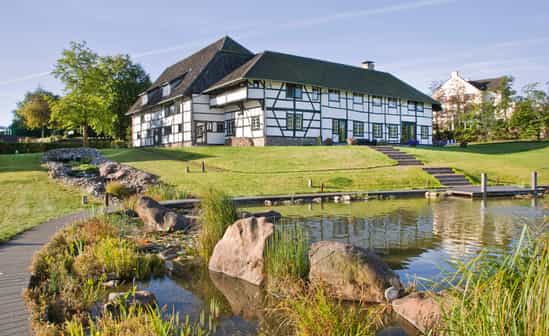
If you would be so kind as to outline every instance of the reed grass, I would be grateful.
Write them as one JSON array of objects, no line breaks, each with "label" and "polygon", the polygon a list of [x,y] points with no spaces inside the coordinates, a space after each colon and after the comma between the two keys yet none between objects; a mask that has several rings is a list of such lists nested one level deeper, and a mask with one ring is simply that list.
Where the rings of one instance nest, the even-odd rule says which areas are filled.
[{"label": "reed grass", "polygon": [[276,298],[275,303],[266,310],[269,318],[278,321],[277,325],[266,332],[270,334],[281,334],[317,336],[334,335],[373,336],[382,325],[383,306],[366,306],[356,305],[333,299],[326,287],[321,284],[308,284],[303,281],[290,281],[286,287],[286,295]]},{"label": "reed grass", "polygon": [[525,226],[515,253],[510,254],[503,258],[493,258],[486,254],[482,254],[468,263],[460,266],[455,275],[447,280],[451,284],[450,295],[454,298],[454,303],[448,313],[444,316],[447,334],[454,335],[519,335],[538,336],[547,335],[549,330],[549,238],[547,234],[533,237]]},{"label": "reed grass", "polygon": [[297,225],[282,225],[276,225],[273,234],[267,242],[264,254],[265,260],[265,271],[271,282],[274,281],[288,278],[299,279],[305,278],[308,273],[309,268],[308,257],[308,252],[309,244],[306,231],[303,226]]},{"label": "reed grass", "polygon": [[201,227],[198,239],[197,251],[202,260],[207,263],[211,255],[216,244],[223,236],[227,227],[236,221],[238,217],[236,208],[231,198],[226,194],[220,191],[210,189],[203,195],[200,207],[201,215]]},{"label": "reed grass", "polygon": [[151,186],[146,189],[145,195],[150,197],[158,201],[172,200],[185,199],[190,195],[187,192],[180,189],[174,185],[166,183],[161,182]]},{"label": "reed grass", "polygon": [[131,195],[133,193],[132,192],[128,187],[121,183],[117,181],[109,181],[105,186],[105,191],[110,194],[113,195],[119,199],[123,199]]}]

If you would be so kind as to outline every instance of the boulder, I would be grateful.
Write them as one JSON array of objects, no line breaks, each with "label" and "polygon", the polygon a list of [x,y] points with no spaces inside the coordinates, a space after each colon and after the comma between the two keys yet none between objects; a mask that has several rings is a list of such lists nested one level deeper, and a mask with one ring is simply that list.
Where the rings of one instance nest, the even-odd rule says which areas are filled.
[{"label": "boulder", "polygon": [[49,177],[54,178],[61,178],[65,177],[69,175],[72,169],[68,166],[60,162],[53,161],[49,161],[48,163],[47,161],[48,173]]},{"label": "boulder", "polygon": [[186,230],[190,225],[184,216],[172,211],[161,205],[150,197],[142,196],[137,201],[134,209],[144,224],[144,231],[149,232],[166,232],[178,230]]},{"label": "boulder", "polygon": [[228,227],[223,237],[215,247],[209,262],[209,270],[216,272],[223,273],[229,276],[244,280],[256,285],[260,285],[264,279],[263,269],[264,263],[263,254],[265,245],[267,240],[273,233],[273,224],[267,221],[265,217],[258,218],[254,217],[248,217],[237,221]]},{"label": "boulder", "polygon": [[133,305],[142,306],[152,306],[156,305],[156,298],[153,293],[147,290],[139,290],[141,291],[129,292],[115,292],[109,293],[107,302],[104,306],[104,310],[110,312],[116,316],[119,312],[119,305],[123,305],[126,308]]},{"label": "boulder", "polygon": [[444,309],[448,308],[449,297],[443,294],[438,294],[430,292],[414,292],[404,297],[394,300],[392,303],[393,310],[423,333],[426,333],[430,331],[435,332],[441,328],[443,308]]},{"label": "boulder", "polygon": [[310,272],[309,279],[313,282],[321,282],[328,286],[335,297],[345,300],[349,300],[378,303],[385,302],[385,290],[391,286],[399,290],[402,288],[399,278],[381,258],[371,251],[355,246],[333,241],[321,241],[312,245],[309,251]]}]

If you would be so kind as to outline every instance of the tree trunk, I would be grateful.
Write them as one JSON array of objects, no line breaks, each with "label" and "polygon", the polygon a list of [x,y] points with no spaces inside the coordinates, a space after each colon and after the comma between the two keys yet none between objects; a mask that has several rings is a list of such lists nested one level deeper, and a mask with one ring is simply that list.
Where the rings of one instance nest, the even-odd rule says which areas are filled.
[{"label": "tree trunk", "polygon": [[87,125],[83,125],[82,128],[83,143],[83,147],[88,147],[88,129]]}]

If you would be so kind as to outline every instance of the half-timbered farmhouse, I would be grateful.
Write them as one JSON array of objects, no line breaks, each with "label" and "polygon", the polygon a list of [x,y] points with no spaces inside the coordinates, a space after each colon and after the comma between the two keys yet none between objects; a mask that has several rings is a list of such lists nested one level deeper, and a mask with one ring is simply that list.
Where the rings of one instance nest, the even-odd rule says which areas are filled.
[{"label": "half-timbered farmhouse", "polygon": [[180,146],[225,144],[258,146],[316,144],[331,138],[334,143],[342,143],[351,138],[390,143],[405,143],[413,139],[422,144],[431,144],[432,130],[432,112],[440,107],[435,100],[388,73],[375,70],[372,62],[364,62],[362,66],[353,66],[269,51],[254,54],[230,38],[224,37],[185,59],[167,68],[146,92],[142,93],[128,113],[132,119],[132,139],[134,147],[149,146]]}]

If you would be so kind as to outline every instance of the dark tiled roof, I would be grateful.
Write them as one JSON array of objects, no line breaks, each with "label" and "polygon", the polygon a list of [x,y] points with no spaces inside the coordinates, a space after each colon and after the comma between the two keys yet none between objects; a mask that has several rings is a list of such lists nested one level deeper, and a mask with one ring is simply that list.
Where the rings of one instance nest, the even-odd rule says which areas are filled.
[{"label": "dark tiled roof", "polygon": [[[128,114],[135,113],[142,109],[147,108],[156,104],[160,101],[179,96],[188,96],[194,93],[199,93],[225,76],[253,57],[253,53],[229,37],[226,36],[190,56],[167,68],[164,71],[156,80],[147,91],[150,95],[148,104],[143,107],[139,98],[130,109]],[[177,81],[181,81],[178,85],[172,88],[169,97],[161,97],[161,86],[166,83],[173,83]]]},{"label": "dark tiled roof", "polygon": [[489,91],[496,91],[499,87],[506,77],[502,75],[502,77],[488,79],[472,80],[468,81],[471,85],[475,86],[478,89],[484,91],[488,90]]},{"label": "dark tiled roof", "polygon": [[307,84],[330,88],[359,92],[376,95],[401,98],[430,103],[438,105],[439,103],[396,77],[388,73],[374,70],[368,70],[358,67],[281,53],[267,51],[257,55],[205,91],[210,92],[236,83],[248,79],[266,79],[301,84]]}]

